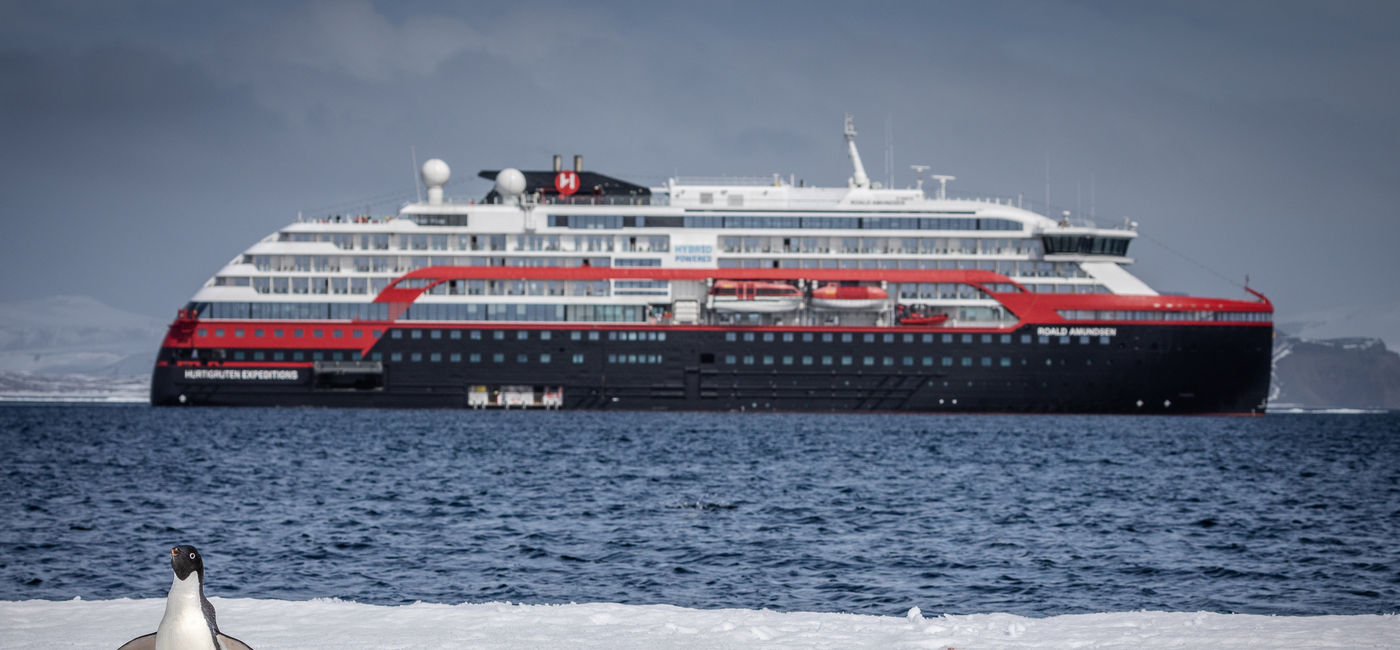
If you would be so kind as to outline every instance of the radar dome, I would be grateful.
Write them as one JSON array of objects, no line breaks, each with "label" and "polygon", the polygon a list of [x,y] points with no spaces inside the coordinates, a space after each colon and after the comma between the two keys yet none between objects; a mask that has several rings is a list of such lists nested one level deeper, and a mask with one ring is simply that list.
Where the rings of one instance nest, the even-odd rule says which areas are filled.
[{"label": "radar dome", "polygon": [[443,160],[434,158],[424,162],[421,168],[421,177],[424,185],[429,187],[446,185],[450,177],[450,168]]},{"label": "radar dome", "polygon": [[527,183],[523,173],[516,169],[512,168],[507,168],[499,172],[496,177],[495,184],[495,188],[498,194],[502,196],[514,196],[522,194],[525,191]]}]

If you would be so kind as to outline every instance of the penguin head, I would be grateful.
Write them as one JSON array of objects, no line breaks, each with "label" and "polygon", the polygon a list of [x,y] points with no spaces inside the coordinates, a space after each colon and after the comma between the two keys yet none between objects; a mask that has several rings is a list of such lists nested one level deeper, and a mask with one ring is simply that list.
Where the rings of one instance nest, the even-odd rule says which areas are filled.
[{"label": "penguin head", "polygon": [[188,578],[190,574],[197,573],[202,584],[204,569],[201,555],[194,546],[182,545],[170,549],[170,560],[172,568],[177,578],[182,581]]}]

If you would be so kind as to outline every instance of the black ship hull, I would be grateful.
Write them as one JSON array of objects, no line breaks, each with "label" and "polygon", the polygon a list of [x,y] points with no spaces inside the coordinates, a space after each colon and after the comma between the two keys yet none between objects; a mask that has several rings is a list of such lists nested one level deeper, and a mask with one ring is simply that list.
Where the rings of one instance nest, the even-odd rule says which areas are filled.
[{"label": "black ship hull", "polygon": [[461,408],[529,408],[746,411],[880,411],[1028,413],[1263,414],[1269,385],[1272,327],[1249,324],[1117,324],[1106,327],[1050,327],[1027,325],[1010,332],[961,332],[947,329],[797,330],[790,328],[645,327],[601,324],[579,328],[480,324],[447,325],[394,323],[368,351],[278,347],[204,351],[202,358],[185,348],[164,347],[153,375],[151,401],[157,405]]}]

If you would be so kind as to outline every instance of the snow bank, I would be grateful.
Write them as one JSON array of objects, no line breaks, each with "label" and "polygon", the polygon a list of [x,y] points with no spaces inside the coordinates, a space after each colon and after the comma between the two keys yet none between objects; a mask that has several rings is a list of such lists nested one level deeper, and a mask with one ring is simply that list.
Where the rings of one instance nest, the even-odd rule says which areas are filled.
[{"label": "snow bank", "polygon": [[[821,613],[781,613],[764,610],[701,610],[667,606],[635,606],[615,604],[522,605],[503,603],[449,605],[423,604],[388,607],[333,600],[293,601],[213,598],[222,630],[260,650],[363,650],[477,648],[909,648],[1212,648],[1379,648],[1400,646],[1400,618],[1395,615],[1292,617],[1198,613],[1137,612],[1029,618],[1007,614],[989,614],[923,617],[916,607],[903,617]],[[164,608],[164,599],[89,601],[0,601],[0,646],[9,650],[64,648],[110,650],[136,636],[154,631]]]}]

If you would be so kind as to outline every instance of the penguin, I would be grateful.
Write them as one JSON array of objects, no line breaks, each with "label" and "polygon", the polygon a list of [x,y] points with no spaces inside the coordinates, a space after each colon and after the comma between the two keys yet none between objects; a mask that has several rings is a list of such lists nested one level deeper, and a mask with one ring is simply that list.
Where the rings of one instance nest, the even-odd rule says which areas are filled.
[{"label": "penguin", "polygon": [[166,602],[165,612],[156,632],[136,638],[119,647],[118,650],[252,650],[248,645],[219,631],[216,621],[214,608],[203,594],[204,570],[201,556],[194,546],[182,545],[170,549],[170,561],[174,577]]}]

